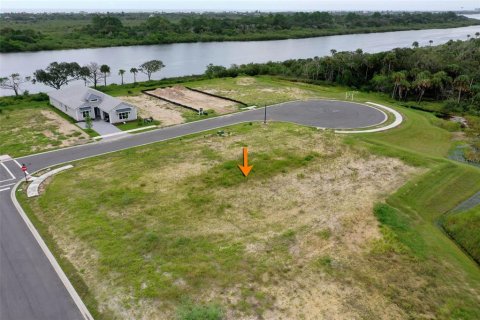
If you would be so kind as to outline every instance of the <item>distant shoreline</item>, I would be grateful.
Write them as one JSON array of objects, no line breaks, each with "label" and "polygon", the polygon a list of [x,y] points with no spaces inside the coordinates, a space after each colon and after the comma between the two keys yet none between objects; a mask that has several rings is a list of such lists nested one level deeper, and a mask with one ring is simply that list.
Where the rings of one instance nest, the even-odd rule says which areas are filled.
[{"label": "distant shoreline", "polygon": [[269,35],[257,34],[249,36],[236,38],[208,37],[196,40],[171,42],[167,41],[154,43],[147,41],[141,41],[133,43],[117,44],[94,44],[90,46],[60,46],[52,48],[47,48],[35,50],[29,50],[5,52],[0,52],[0,54],[20,53],[29,52],[50,51],[83,49],[104,48],[119,47],[134,46],[155,45],[189,43],[227,42],[267,41],[314,38],[341,35],[367,34],[372,33],[380,33],[400,31],[410,31],[434,29],[444,29],[457,28],[480,25],[480,19],[477,23],[473,23],[446,25],[433,25],[413,27],[409,26],[394,28],[386,28],[369,30],[355,29],[343,31],[331,31],[312,32],[311,34],[303,35],[283,35],[279,34],[275,35]]},{"label": "distant shoreline", "polygon": [[[0,36],[0,53],[34,52],[43,51],[151,45],[190,43],[244,41],[261,41],[314,38],[341,35],[362,34],[417,30],[457,28],[480,25],[480,19],[457,16],[454,20],[447,18],[443,21],[412,22],[409,15],[403,22],[401,14],[396,20],[390,15],[385,15],[387,22],[379,22],[375,27],[375,18],[364,14],[356,14],[359,24],[355,26],[346,24],[342,15],[333,14],[329,17],[339,20],[331,25],[325,22],[319,25],[311,24],[292,24],[286,28],[276,27],[273,14],[263,19],[269,19],[262,28],[257,28],[259,22],[254,20],[246,22],[251,24],[236,26],[230,25],[242,17],[237,14],[225,17],[216,15],[200,20],[204,25],[194,25],[202,31],[193,31],[193,26],[180,30],[179,19],[189,21],[189,14],[162,14],[153,17],[154,29],[150,29],[150,17],[134,16],[130,18],[120,15],[122,23],[118,17],[111,17],[118,21],[105,23],[118,23],[119,25],[104,25],[106,34],[99,34],[99,29],[91,25],[91,14],[86,13],[79,18],[72,18],[78,14],[67,14],[63,17],[48,20],[48,14],[41,15],[37,18],[26,15],[21,19],[17,20],[4,14],[0,15],[0,28],[3,32]],[[219,23],[226,23],[227,29],[218,26]],[[282,19],[288,19],[292,16],[285,15]],[[252,14],[251,20],[259,17]],[[379,21],[385,18],[379,14]],[[192,14],[196,20],[200,16]],[[248,30],[242,32],[239,27]],[[420,12],[417,19],[422,18]],[[222,19],[230,19],[227,23]]]}]

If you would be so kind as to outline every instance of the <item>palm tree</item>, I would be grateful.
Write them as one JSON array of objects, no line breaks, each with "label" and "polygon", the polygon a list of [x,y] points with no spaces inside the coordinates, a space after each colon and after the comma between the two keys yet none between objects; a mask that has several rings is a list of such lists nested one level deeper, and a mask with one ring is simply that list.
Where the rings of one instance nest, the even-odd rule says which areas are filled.
[{"label": "palm tree", "polygon": [[130,73],[132,73],[134,77],[134,83],[136,83],[136,74],[138,73],[138,69],[134,67],[130,69]]},{"label": "palm tree", "polygon": [[120,69],[118,73],[121,77],[121,85],[125,84],[124,83],[124,75],[126,71],[124,69]]},{"label": "palm tree", "polygon": [[105,87],[107,85],[106,83],[106,79],[110,72],[110,67],[108,65],[104,64],[105,65],[101,65],[100,70],[101,73],[103,73],[104,83]]},{"label": "palm tree", "polygon": [[[436,73],[431,77],[431,85],[435,90],[435,94],[438,100],[439,97],[444,95],[445,89],[446,86],[451,83],[452,80],[445,71],[440,71]],[[438,91],[440,91],[440,96],[438,93]]]},{"label": "palm tree", "polygon": [[414,41],[412,44],[413,49],[414,48],[418,48],[419,46],[419,42],[418,41]]},{"label": "palm tree", "polygon": [[480,37],[480,32],[476,32],[475,35],[476,38]]},{"label": "palm tree", "polygon": [[453,85],[456,90],[458,90],[458,97],[457,102],[459,103],[460,101],[462,92],[464,92],[468,90],[470,85],[470,79],[468,75],[460,75],[453,81]]},{"label": "palm tree", "polygon": [[430,47],[433,43],[433,40],[429,40]]},{"label": "palm tree", "polygon": [[332,56],[334,56],[337,52],[337,50],[335,49],[331,49],[330,51]]},{"label": "palm tree", "polygon": [[405,71],[401,71],[399,72],[394,72],[391,77],[394,83],[394,88],[392,94],[392,98],[395,98],[397,91],[400,99],[402,96],[402,89],[403,85],[406,80],[406,73]]},{"label": "palm tree", "polygon": [[394,62],[396,58],[396,56],[394,52],[388,52],[385,56],[383,60],[384,60],[384,63],[388,64],[388,73],[390,73],[392,65],[392,62]]},{"label": "palm tree", "polygon": [[419,93],[418,102],[421,102],[421,100],[426,90],[430,88],[432,85],[431,79],[431,75],[429,71],[424,71],[419,73],[418,73],[415,80],[412,85],[414,86]]}]

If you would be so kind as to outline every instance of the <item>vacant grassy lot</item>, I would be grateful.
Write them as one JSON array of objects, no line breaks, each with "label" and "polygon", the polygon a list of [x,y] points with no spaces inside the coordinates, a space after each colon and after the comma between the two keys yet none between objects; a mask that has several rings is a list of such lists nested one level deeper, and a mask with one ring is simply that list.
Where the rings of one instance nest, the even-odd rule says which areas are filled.
[{"label": "vacant grassy lot", "polygon": [[[480,275],[478,269],[433,223],[441,214],[479,188],[480,175],[476,170],[412,152],[397,150],[406,154],[405,161],[426,168],[407,166],[399,160],[372,155],[368,148],[379,154],[384,149],[362,137],[347,139],[348,144],[332,134],[287,124],[245,124],[226,128],[227,136],[221,138],[212,132],[117,153],[76,163],[76,168],[55,178],[41,197],[23,201],[57,243],[62,256],[71,262],[98,302],[98,309],[104,317],[141,318],[169,318],[192,305],[207,305],[206,310],[221,308],[228,319],[263,317],[267,319],[311,318],[315,316],[339,318],[377,318],[400,319],[409,318],[474,319],[480,315],[479,302]],[[235,164],[241,163],[241,148],[249,145],[254,169],[248,179],[243,178]],[[417,177],[392,196],[387,196],[413,176]],[[407,134],[412,128],[397,129],[399,135]],[[412,112],[412,117],[425,117],[422,113]],[[427,131],[437,128],[426,122]],[[454,189],[456,194],[449,198],[448,191]]]},{"label": "vacant grassy lot", "polygon": [[235,99],[251,105],[261,106],[270,105],[287,101],[298,100],[303,100],[313,98],[345,98],[345,90],[340,87],[316,86],[303,83],[296,83],[265,76],[266,77],[247,77],[227,78],[206,80],[188,83],[185,85],[211,93]]},{"label": "vacant grassy lot", "polygon": [[[406,166],[397,160],[377,157],[343,146],[339,138],[312,129],[283,124],[266,126],[246,124],[229,128],[227,137],[220,137],[213,133],[132,150],[79,163],[75,169],[55,178],[44,196],[29,202],[41,221],[49,226],[49,230],[99,300],[100,307],[122,317],[170,318],[185,298],[201,303],[220,303],[231,317],[236,318],[252,315],[262,315],[269,318],[287,317],[304,313],[364,316],[368,312],[384,317],[386,309],[399,315],[404,313],[377,291],[373,300],[362,281],[356,282],[345,292],[330,271],[347,268],[353,256],[362,259],[381,236],[372,212],[374,203],[381,200],[419,170]],[[243,178],[237,167],[243,144],[251,148],[251,161],[255,166],[249,179]],[[346,303],[333,299],[337,295],[346,301],[364,296],[361,300],[367,310],[351,310]],[[126,172],[123,177],[113,172]],[[274,144],[282,138],[284,143]]]},{"label": "vacant grassy lot", "polygon": [[5,106],[0,106],[0,154],[8,154],[15,157],[72,145],[86,142],[89,138],[87,134],[79,128],[65,119],[57,113],[44,102],[33,102],[31,101],[21,102]]}]

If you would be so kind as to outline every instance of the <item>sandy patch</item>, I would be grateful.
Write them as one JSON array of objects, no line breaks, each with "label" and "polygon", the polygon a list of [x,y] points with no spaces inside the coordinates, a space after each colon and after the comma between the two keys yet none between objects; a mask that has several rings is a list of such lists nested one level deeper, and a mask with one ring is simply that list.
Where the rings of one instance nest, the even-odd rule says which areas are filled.
[{"label": "sandy patch", "polygon": [[235,83],[238,85],[245,86],[254,85],[252,84],[256,83],[256,79],[252,77],[239,77],[241,78],[237,78]]},{"label": "sandy patch", "polygon": [[42,132],[46,137],[54,139],[58,133],[59,133],[67,138],[61,141],[60,147],[66,147],[77,144],[85,143],[89,138],[88,134],[87,134],[82,130],[75,125],[69,122],[54,112],[49,110],[41,110],[41,114],[47,119],[47,125],[52,125],[50,126],[56,127],[57,132],[53,132],[50,130],[45,130]]},{"label": "sandy patch", "polygon": [[154,98],[144,94],[142,94],[138,96],[123,96],[119,98],[134,105],[138,108],[140,117],[145,118],[153,117],[152,118],[161,122],[160,126],[168,126],[183,123],[185,119],[181,116],[185,109],[175,105],[159,99]]},{"label": "sandy patch", "polygon": [[175,87],[159,88],[148,93],[185,105],[186,105],[195,109],[203,108],[205,110],[213,110],[219,114],[223,114],[232,112],[236,110],[236,104],[233,102],[219,98],[214,97],[187,89],[181,86],[173,86]]}]

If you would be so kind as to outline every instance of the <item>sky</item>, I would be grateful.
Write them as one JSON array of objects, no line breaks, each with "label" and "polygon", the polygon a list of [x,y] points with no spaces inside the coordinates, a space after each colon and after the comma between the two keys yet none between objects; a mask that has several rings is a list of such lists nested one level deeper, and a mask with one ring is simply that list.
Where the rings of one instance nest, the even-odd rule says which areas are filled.
[{"label": "sky", "polygon": [[61,12],[84,11],[92,12],[117,11],[252,11],[256,10],[263,11],[347,11],[353,10],[380,11],[390,10],[415,11],[471,10],[475,8],[480,8],[480,0],[385,0],[381,1],[377,0],[296,0],[196,0],[80,0],[0,0],[0,12],[16,12],[20,11],[31,12]]}]

